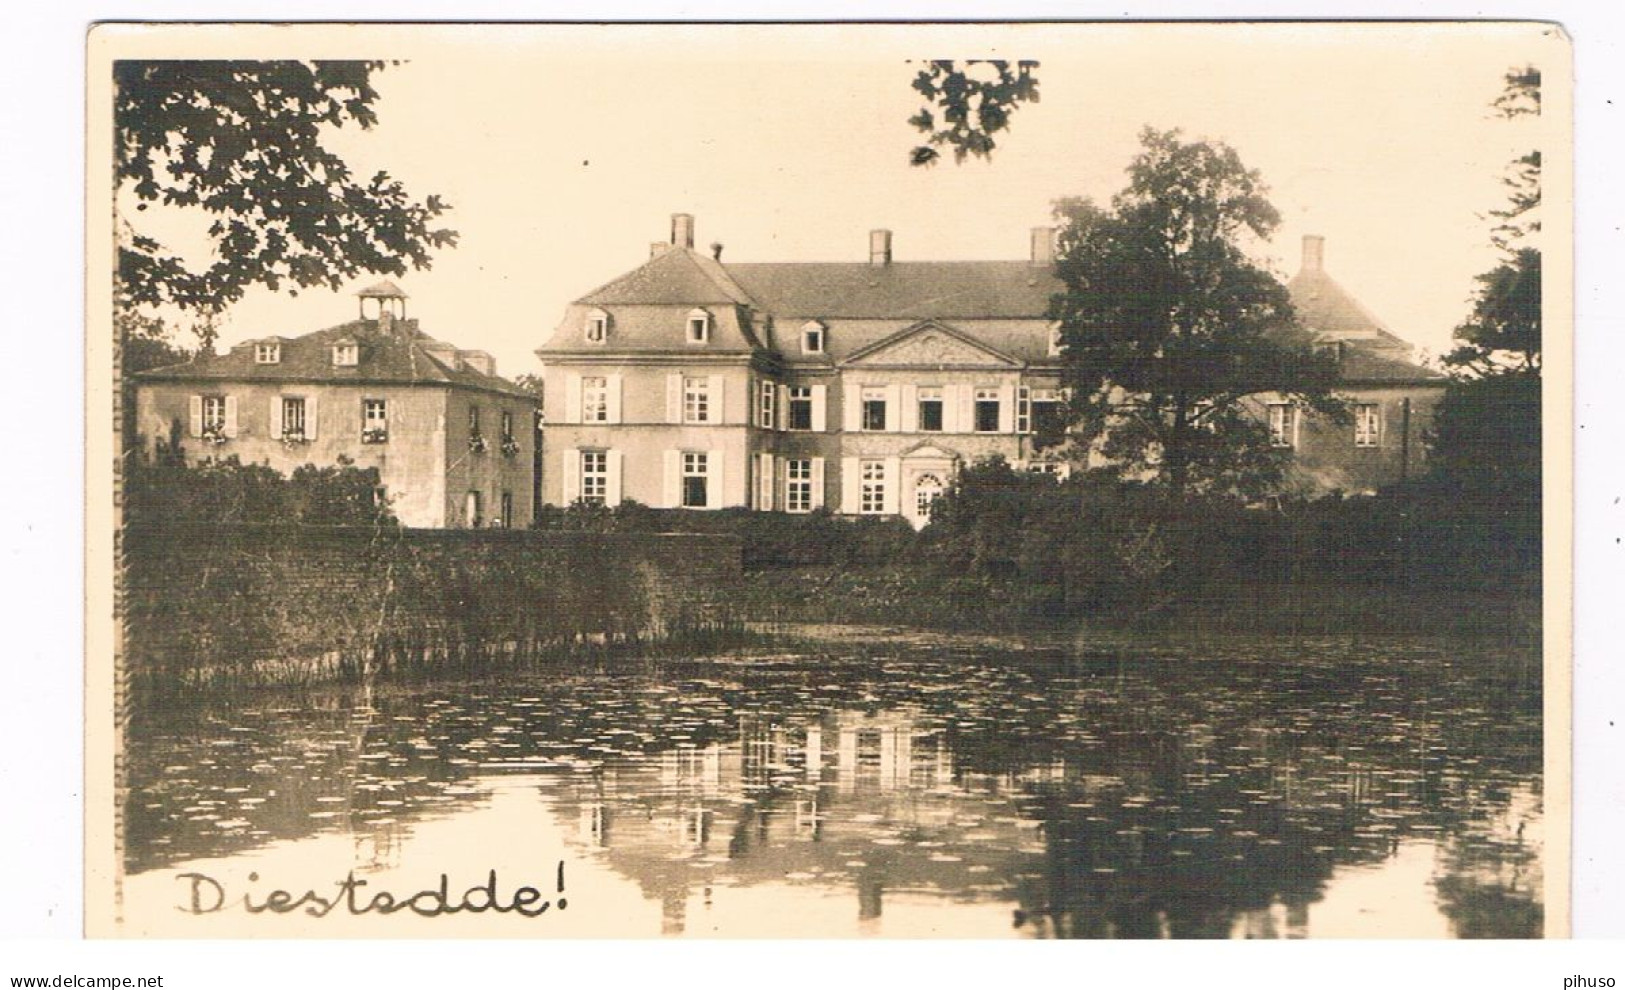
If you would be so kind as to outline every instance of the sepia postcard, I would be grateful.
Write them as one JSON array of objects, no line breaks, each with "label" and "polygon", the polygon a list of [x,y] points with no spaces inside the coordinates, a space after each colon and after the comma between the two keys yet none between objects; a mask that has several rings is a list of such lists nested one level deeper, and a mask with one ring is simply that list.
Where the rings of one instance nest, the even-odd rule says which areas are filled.
[{"label": "sepia postcard", "polygon": [[1532,938],[1569,933],[1572,67],[1568,37],[1547,22],[1065,23],[98,25],[88,35],[86,928],[97,937]]}]

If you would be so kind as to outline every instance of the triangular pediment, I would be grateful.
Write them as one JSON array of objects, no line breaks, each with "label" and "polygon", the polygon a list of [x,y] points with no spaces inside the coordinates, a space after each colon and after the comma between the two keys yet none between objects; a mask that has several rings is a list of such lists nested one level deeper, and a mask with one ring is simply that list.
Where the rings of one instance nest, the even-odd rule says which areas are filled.
[{"label": "triangular pediment", "polygon": [[905,450],[901,455],[904,460],[937,460],[956,461],[961,457],[955,452],[947,450],[930,443],[926,442]]},{"label": "triangular pediment", "polygon": [[870,367],[972,368],[1020,368],[1021,362],[944,323],[932,320],[919,323],[856,351],[842,363],[847,366]]}]

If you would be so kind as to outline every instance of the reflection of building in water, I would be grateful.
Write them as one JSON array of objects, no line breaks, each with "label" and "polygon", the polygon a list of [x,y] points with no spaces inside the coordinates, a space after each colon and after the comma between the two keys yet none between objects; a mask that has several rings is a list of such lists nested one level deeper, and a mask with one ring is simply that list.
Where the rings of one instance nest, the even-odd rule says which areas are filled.
[{"label": "reflection of building in water", "polygon": [[798,723],[748,715],[739,721],[737,742],[675,746],[635,766],[606,767],[564,792],[563,811],[578,822],[578,842],[633,879],[663,905],[663,929],[671,934],[688,928],[692,911],[705,909],[714,887],[788,882],[833,885],[852,891],[860,929],[877,930],[887,890],[933,890],[968,897],[1010,894],[991,878],[1008,874],[1022,844],[1031,845],[1033,825],[989,818],[984,796],[955,786],[953,755],[943,732],[906,712],[841,711]]}]

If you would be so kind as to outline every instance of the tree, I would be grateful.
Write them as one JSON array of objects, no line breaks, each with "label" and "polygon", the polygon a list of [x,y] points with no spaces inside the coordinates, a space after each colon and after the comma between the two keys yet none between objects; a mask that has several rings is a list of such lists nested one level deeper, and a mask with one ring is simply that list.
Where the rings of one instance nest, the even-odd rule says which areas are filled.
[{"label": "tree", "polygon": [[1012,64],[1006,60],[931,60],[917,72],[911,87],[928,101],[908,122],[927,136],[926,143],[915,147],[909,155],[912,166],[934,166],[941,158],[939,147],[951,148],[957,165],[969,157],[989,158],[996,145],[994,135],[1006,129],[1011,117],[1022,102],[1039,102],[1035,61],[1022,60]]},{"label": "tree", "polygon": [[1246,397],[1269,391],[1333,417],[1344,414],[1332,391],[1337,372],[1335,357],[1315,349],[1309,336],[1297,328],[1287,290],[1271,273],[1247,259],[1244,238],[1266,239],[1280,221],[1258,173],[1246,168],[1235,151],[1222,143],[1181,140],[1180,132],[1144,129],[1143,149],[1128,169],[1129,184],[1105,209],[1084,198],[1058,201],[1055,214],[1061,221],[1057,270],[1066,290],[1053,300],[1051,315],[1060,322],[1066,384],[1071,388],[1079,442],[1100,454],[1123,476],[1150,479],[1178,493],[1223,493],[1256,498],[1280,482],[1287,458],[1270,444],[1267,429],[1245,405]]},{"label": "tree", "polygon": [[403,274],[409,267],[428,267],[431,249],[455,244],[456,232],[435,225],[449,206],[436,195],[419,202],[384,171],[363,180],[322,143],[330,130],[353,124],[367,130],[377,122],[373,76],[384,63],[353,61],[123,61],[115,63],[115,152],[117,191],[141,213],[155,205],[201,211],[210,218],[206,233],[213,257],[198,267],[125,216],[120,226],[117,274],[121,293],[133,306],[172,306],[207,319],[240,299],[251,285],[337,288],[360,273]]}]

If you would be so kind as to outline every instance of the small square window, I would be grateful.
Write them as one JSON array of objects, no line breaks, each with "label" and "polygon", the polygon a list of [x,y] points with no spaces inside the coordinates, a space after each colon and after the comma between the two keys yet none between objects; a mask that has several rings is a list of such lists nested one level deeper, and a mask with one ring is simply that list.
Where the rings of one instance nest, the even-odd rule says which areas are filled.
[{"label": "small square window", "polygon": [[822,354],[825,350],[825,337],[826,329],[822,324],[815,321],[805,324],[802,329],[802,351],[806,354]]},{"label": "small square window", "polygon": [[334,345],[332,352],[333,365],[337,367],[352,367],[358,364],[359,349],[357,344],[347,342]]},{"label": "small square window", "polygon": [[275,364],[280,362],[280,345],[275,342],[255,344],[254,348],[255,364]]}]

